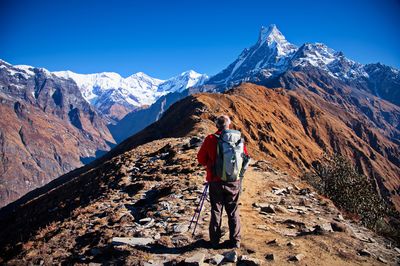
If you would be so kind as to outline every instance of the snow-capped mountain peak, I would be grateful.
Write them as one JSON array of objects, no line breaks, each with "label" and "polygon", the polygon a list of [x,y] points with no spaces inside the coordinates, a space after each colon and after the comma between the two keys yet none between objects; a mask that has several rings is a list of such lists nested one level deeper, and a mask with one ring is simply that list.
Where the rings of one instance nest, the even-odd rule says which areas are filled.
[{"label": "snow-capped mountain peak", "polygon": [[368,71],[365,70],[365,66],[361,64],[346,58],[342,52],[338,52],[321,43],[306,43],[299,47],[296,46],[287,41],[285,37],[279,30],[276,25],[273,24],[268,27],[262,27],[260,31],[257,43],[249,48],[244,49],[237,59],[222,71],[209,79],[207,85],[226,86],[230,86],[242,82],[260,82],[272,79],[289,70],[297,69],[303,67],[315,67],[327,72],[332,77],[345,80],[361,78],[368,78]]},{"label": "snow-capped mountain peak", "polygon": [[260,31],[259,38],[259,42],[261,43],[265,43],[266,41],[269,45],[273,43],[273,42],[277,42],[286,41],[285,37],[283,35],[278,29],[275,24],[272,24],[268,27],[262,26]]},{"label": "snow-capped mountain peak", "polygon": [[247,79],[256,73],[263,71],[263,75],[268,76],[276,75],[277,73],[281,73],[288,63],[288,59],[297,51],[297,47],[286,40],[283,34],[279,30],[276,25],[273,24],[268,27],[262,27],[260,31],[257,43],[249,48],[244,49],[237,60],[235,61],[224,70],[209,79],[208,84],[217,84],[232,85]]},{"label": "snow-capped mountain peak", "polygon": [[266,27],[262,26],[260,31],[258,43],[257,42],[258,46],[264,45],[265,44],[269,47],[273,49],[276,49],[277,51],[278,56],[282,56],[287,55],[291,53],[298,48],[294,45],[288,42],[285,37],[279,30],[275,24],[272,24],[268,27]]},{"label": "snow-capped mountain peak", "polygon": [[198,86],[202,85],[208,79],[208,75],[198,73],[192,70],[191,70],[183,72],[179,75],[169,79],[161,84],[160,85],[158,89],[158,92],[163,93],[178,92],[182,92],[182,91],[191,87]]},{"label": "snow-capped mountain peak", "polygon": [[142,72],[138,72],[126,78],[121,77],[118,73],[110,72],[106,72],[91,74],[78,74],[71,71],[65,71],[53,72],[56,76],[74,80],[80,89],[84,98],[101,112],[105,114],[109,113],[111,108],[116,104],[123,106],[127,110],[132,110],[153,104],[158,98],[172,92],[181,92],[190,87],[203,84],[208,77],[206,75],[200,74],[192,70],[190,70],[167,80],[156,79]]}]

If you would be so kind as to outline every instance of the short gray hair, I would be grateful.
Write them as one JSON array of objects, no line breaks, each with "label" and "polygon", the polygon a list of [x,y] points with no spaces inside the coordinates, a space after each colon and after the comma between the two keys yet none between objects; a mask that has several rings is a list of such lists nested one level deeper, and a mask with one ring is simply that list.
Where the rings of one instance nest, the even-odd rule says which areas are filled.
[{"label": "short gray hair", "polygon": [[221,130],[228,129],[230,124],[231,124],[231,120],[230,120],[229,116],[226,115],[222,115],[218,117],[215,122],[218,129],[219,130]]}]

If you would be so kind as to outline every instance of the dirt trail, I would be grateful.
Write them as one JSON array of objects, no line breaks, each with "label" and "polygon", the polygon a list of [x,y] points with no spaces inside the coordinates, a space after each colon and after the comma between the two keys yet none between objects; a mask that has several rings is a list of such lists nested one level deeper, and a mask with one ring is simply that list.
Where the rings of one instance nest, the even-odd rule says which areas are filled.
[{"label": "dirt trail", "polygon": [[[165,139],[149,143],[108,161],[106,167],[90,172],[54,191],[51,202],[44,196],[32,204],[30,209],[43,211],[35,214],[45,219],[47,214],[62,210],[64,206],[71,206],[72,191],[82,191],[76,207],[68,217],[48,222],[46,226],[35,232],[24,242],[7,263],[11,265],[35,265],[74,264],[85,265],[92,263],[123,265],[176,265],[195,255],[204,254],[206,264],[215,256],[231,249],[211,249],[207,244],[210,213],[210,203],[206,201],[194,238],[187,228],[203,190],[204,169],[196,161],[197,148],[188,146],[190,138],[180,139]],[[276,170],[268,161],[257,161],[250,167],[245,176],[240,203],[240,211],[242,226],[242,247],[237,250],[238,256],[245,255],[258,261],[258,265],[286,265],[290,264],[307,265],[384,265],[379,259],[395,266],[398,254],[389,242],[351,221],[344,219],[332,202],[313,192],[300,179]],[[149,240],[154,244],[117,244],[115,238],[139,240]],[[228,238],[227,218],[224,214],[222,243]],[[302,253],[300,262],[292,262],[289,258]],[[332,222],[345,230],[332,232]],[[359,251],[364,249],[370,252],[370,256],[359,256]],[[266,259],[266,254],[273,254],[273,261]],[[26,220],[19,222],[26,226]],[[87,184],[96,184],[92,188]]]},{"label": "dirt trail", "polygon": [[[305,228],[310,228],[314,225],[321,224],[335,220],[339,213],[335,207],[327,200],[317,195],[314,201],[305,204],[309,207],[304,207],[304,211],[298,210],[290,211],[292,206],[302,209],[298,204],[305,198],[309,197],[313,200],[314,196],[299,196],[300,189],[305,186],[301,181],[286,174],[272,170],[268,172],[255,168],[249,168],[243,183],[244,190],[241,196],[241,201],[240,211],[242,227],[242,246],[238,251],[238,255],[245,255],[259,260],[261,264],[286,265],[290,264],[307,265],[385,265],[377,260],[377,257],[363,257],[358,255],[356,251],[369,247],[353,235],[354,225],[347,221],[342,221],[343,225],[347,227],[347,232],[327,232],[321,235],[313,234],[302,236],[296,236],[303,229],[284,222],[288,220],[304,224]],[[259,208],[254,207],[254,203],[269,203],[275,206],[276,212],[271,214],[261,213]],[[201,224],[199,234],[207,237],[208,213],[209,204],[206,208]],[[278,188],[282,189],[295,186],[289,194],[274,195],[271,191]],[[207,252],[209,257],[229,250],[216,250],[198,249],[193,252]],[[305,257],[296,263],[289,258],[302,253]],[[224,213],[223,227],[227,232],[227,218]],[[269,261],[265,258],[267,254],[273,254],[275,260]],[[368,249],[378,256],[381,251]],[[228,240],[228,233],[221,240]],[[276,243],[272,244],[267,243],[275,240]],[[384,244],[380,248],[385,249]]]}]

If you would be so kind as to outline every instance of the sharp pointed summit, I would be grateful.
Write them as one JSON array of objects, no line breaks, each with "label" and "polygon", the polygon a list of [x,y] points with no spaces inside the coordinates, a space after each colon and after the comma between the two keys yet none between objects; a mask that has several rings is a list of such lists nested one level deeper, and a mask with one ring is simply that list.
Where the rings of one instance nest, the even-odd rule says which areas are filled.
[{"label": "sharp pointed summit", "polygon": [[284,36],[279,30],[275,24],[272,24],[268,27],[262,26],[260,30],[259,37],[259,42],[262,43],[266,42],[271,43],[275,41],[276,42],[283,40],[287,41],[286,40]]},{"label": "sharp pointed summit", "polygon": [[221,72],[210,79],[208,83],[221,84],[234,84],[240,82],[262,70],[267,70],[263,74],[267,76],[271,76],[281,72],[283,66],[287,65],[288,58],[294,54],[297,50],[296,46],[288,42],[284,36],[279,30],[275,24],[272,24],[268,27],[262,26],[259,34],[259,38],[256,44],[249,48],[246,48],[241,54],[238,59]]}]

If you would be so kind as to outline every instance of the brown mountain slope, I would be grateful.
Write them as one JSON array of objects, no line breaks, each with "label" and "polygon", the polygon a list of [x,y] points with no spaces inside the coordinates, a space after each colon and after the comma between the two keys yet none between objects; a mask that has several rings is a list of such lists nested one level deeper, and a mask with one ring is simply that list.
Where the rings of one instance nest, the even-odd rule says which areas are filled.
[{"label": "brown mountain slope", "polygon": [[[343,103],[339,105],[326,100],[322,91],[319,95],[305,89],[290,90],[278,89],[272,90],[264,87],[251,84],[243,84],[237,88],[223,94],[200,94],[188,97],[169,109],[161,119],[133,137],[122,143],[116,151],[124,150],[163,137],[179,137],[187,135],[191,132],[203,134],[214,130],[213,121],[218,114],[225,113],[232,117],[233,125],[242,131],[253,157],[260,159],[268,159],[274,166],[288,171],[293,174],[298,175],[310,167],[313,161],[319,159],[326,153],[338,152],[350,158],[362,172],[374,180],[381,193],[388,201],[392,200],[398,209],[400,205],[399,189],[400,181],[400,159],[399,143],[394,136],[399,135],[398,124],[392,125],[382,119],[380,129],[353,105]],[[400,108],[382,100],[374,98],[375,103],[380,104],[380,111],[396,115],[394,121],[399,121]]]},{"label": "brown mountain slope", "polygon": [[[110,149],[102,137],[95,131],[91,133],[92,139],[88,139],[76,128],[62,120],[52,115],[47,115],[39,109],[29,105],[19,103],[17,111],[13,107],[13,101],[6,105],[3,98],[3,104],[0,105],[0,111],[2,115],[0,122],[0,158],[1,162],[0,175],[1,179],[0,188],[0,206],[3,206],[10,202],[14,201],[21,196],[34,189],[43,186],[55,178],[78,167],[82,166],[81,158],[94,156],[95,151]],[[81,120],[85,123],[85,117]]]},{"label": "brown mountain slope", "polygon": [[[157,264],[175,265],[196,254],[204,254],[207,260],[230,249],[224,248],[211,250],[204,241],[208,239],[209,203],[205,203],[195,238],[186,229],[203,188],[204,170],[198,166],[195,159],[198,147],[189,143],[196,143],[196,138],[180,138],[169,138],[153,141],[119,155],[77,176],[19,207],[6,217],[3,211],[0,216],[0,262],[12,265],[38,264],[51,265],[61,263],[66,265],[96,263],[116,265],[142,265],[146,262]],[[349,220],[344,219],[330,201],[310,191],[302,181],[276,169],[264,161],[259,161],[249,169],[244,182],[244,191],[241,197],[241,216],[243,228],[243,246],[237,253],[259,260],[261,266],[269,262],[264,256],[272,254],[277,265],[287,265],[294,255],[303,254],[302,263],[309,265],[370,265],[385,261],[395,265],[397,251],[390,246],[388,240],[382,238]],[[154,243],[143,246],[125,245],[117,242],[115,237],[130,238],[145,237]],[[265,202],[276,207],[276,213],[264,213],[257,204]],[[344,232],[330,232],[330,223],[341,227]],[[363,248],[371,252],[370,256],[358,255]],[[226,216],[222,227],[226,230]],[[227,239],[226,233],[222,240]]]},{"label": "brown mountain slope", "polygon": [[107,151],[114,140],[106,126],[106,120],[102,117],[85,101],[75,82],[58,78],[44,69],[30,68],[18,68],[0,60],[0,111],[1,115],[0,126],[0,208],[34,189],[42,186],[59,176],[81,166],[88,160],[95,157],[99,151]]},{"label": "brown mountain slope", "polygon": [[[361,154],[374,150],[367,141],[357,137],[352,128],[342,121],[343,117],[363,122],[362,117],[329,104],[322,110],[323,105],[316,106],[295,91],[273,90],[250,84],[245,84],[225,94],[202,94],[190,96],[173,105],[160,120],[119,145],[105,156],[89,165],[63,176],[44,187],[31,193],[0,211],[0,257],[11,264],[29,264],[86,263],[93,262],[137,265],[146,261],[179,262],[195,252],[207,253],[207,258],[226,250],[209,251],[200,239],[207,238],[207,228],[208,216],[204,213],[199,230],[199,237],[191,238],[190,233],[176,229],[186,225],[194,211],[195,201],[201,192],[204,172],[197,164],[195,156],[197,152],[196,139],[189,136],[202,138],[215,130],[213,120],[218,114],[227,113],[232,116],[235,126],[243,131],[251,154],[256,159],[268,159],[256,163],[249,171],[242,200],[244,232],[243,247],[239,252],[264,261],[266,253],[273,253],[279,266],[287,264],[291,256],[300,253],[307,255],[303,262],[310,265],[374,264],[378,258],[395,263],[395,251],[389,246],[387,241],[348,220],[342,222],[347,233],[329,233],[316,228],[341,218],[338,211],[329,200],[300,189],[308,186],[295,177],[315,159],[319,158],[324,149],[329,150],[339,149],[349,155],[354,154],[349,144],[355,146]],[[354,157],[361,166],[370,161],[372,171],[386,171],[394,174],[399,169],[383,155],[377,154],[377,160]],[[143,247],[133,247],[113,244],[113,237],[151,237],[156,243]],[[280,210],[270,216],[251,206],[258,202],[273,203]],[[394,145],[385,135],[377,132],[377,143],[390,147]],[[364,248],[374,251],[372,256],[366,258],[358,255],[359,250]],[[276,238],[279,245],[269,246],[264,243]],[[286,188],[283,193],[276,193],[277,189]],[[296,246],[285,244],[292,241]],[[380,160],[386,164],[386,168],[381,165]]]}]

